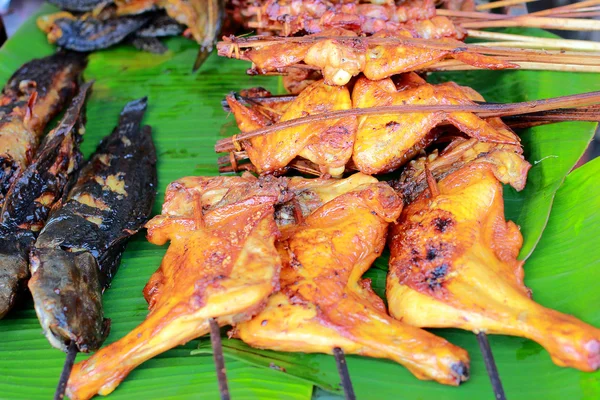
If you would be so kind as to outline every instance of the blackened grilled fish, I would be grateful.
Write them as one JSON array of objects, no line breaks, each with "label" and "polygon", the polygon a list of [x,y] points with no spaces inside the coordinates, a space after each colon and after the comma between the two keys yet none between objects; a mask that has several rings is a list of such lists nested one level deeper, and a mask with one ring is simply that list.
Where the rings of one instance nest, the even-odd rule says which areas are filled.
[{"label": "blackened grilled fish", "polygon": [[10,188],[0,215],[0,319],[14,306],[18,294],[25,288],[29,274],[29,252],[34,243],[38,233],[43,227],[53,205],[58,201],[76,176],[82,163],[82,155],[79,149],[84,131],[85,117],[85,102],[91,83],[83,85],[58,126],[45,137],[32,163],[23,172]]},{"label": "blackened grilled fish", "polygon": [[177,36],[183,33],[185,29],[185,26],[179,23],[174,19],[162,13],[155,13],[151,20],[143,27],[135,33],[136,36],[141,37],[160,37]]},{"label": "blackened grilled fish", "polygon": [[143,26],[149,21],[149,17],[145,15],[135,15],[102,20],[91,17],[77,19],[67,18],[59,18],[55,20],[48,35],[49,41],[67,49],[82,52],[89,52],[110,47],[121,42],[128,36]]},{"label": "blackened grilled fish", "polygon": [[0,97],[0,208],[4,202],[4,198],[11,184],[31,161],[36,150],[41,136],[47,123],[62,110],[67,101],[72,97],[76,90],[80,74],[85,66],[85,57],[79,54],[60,52],[48,57],[33,60],[25,64],[14,73],[5,86]]},{"label": "blackened grilled fish", "polygon": [[116,129],[102,141],[92,159],[83,167],[80,177],[65,199],[61,207],[52,212],[49,220],[39,236],[31,253],[30,261],[32,277],[29,282],[29,288],[33,296],[36,311],[47,338],[53,346],[65,350],[70,342],[76,343],[79,351],[86,352],[98,349],[108,334],[110,321],[104,318],[101,297],[103,290],[108,287],[116,271],[127,240],[142,227],[150,215],[156,191],[156,155],[149,127],[141,128],[140,123],[146,108],[146,98],[128,103],[122,112]]}]

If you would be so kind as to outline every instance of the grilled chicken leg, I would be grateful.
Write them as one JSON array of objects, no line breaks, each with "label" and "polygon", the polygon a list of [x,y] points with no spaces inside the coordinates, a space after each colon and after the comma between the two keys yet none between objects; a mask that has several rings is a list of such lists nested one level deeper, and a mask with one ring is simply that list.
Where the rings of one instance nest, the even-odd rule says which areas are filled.
[{"label": "grilled chicken leg", "polygon": [[154,356],[209,332],[209,319],[215,318],[221,326],[235,323],[248,319],[262,308],[269,295],[277,288],[279,280],[280,260],[274,245],[278,232],[274,217],[274,205],[287,199],[285,180],[271,179],[258,180],[250,175],[245,177],[185,178],[171,184],[168,189],[162,215],[156,217],[147,224],[149,242],[159,245],[172,241],[160,267],[143,290],[151,311],[146,320],[126,336],[99,351],[89,359],[75,365],[70,378],[67,393],[71,399],[87,399],[97,394],[105,395],[112,392],[132,369]]},{"label": "grilled chicken leg", "polygon": [[[467,379],[469,359],[465,351],[432,334],[395,320],[387,314],[383,302],[370,288],[370,282],[360,278],[384,249],[388,223],[398,218],[403,202],[389,186],[363,174],[356,174],[349,179],[331,184],[323,180],[295,181],[301,184],[296,188],[293,181],[289,184],[299,202],[296,223],[284,225],[278,247],[282,259],[281,292],[271,297],[266,308],[250,321],[236,325],[235,334],[251,346],[286,351],[316,352],[331,353],[336,346],[348,353],[391,359],[405,366],[420,379],[432,379],[445,384],[456,385]],[[310,212],[303,221],[298,217]],[[314,187],[320,182],[324,184],[322,188]]]},{"label": "grilled chicken leg", "polygon": [[387,284],[387,294],[390,312],[395,317],[409,324],[421,327],[453,327],[479,332],[520,336],[534,340],[547,349],[556,364],[590,371],[600,368],[600,330],[562,313],[542,307],[531,299],[530,292],[523,284],[523,262],[516,259],[522,244],[522,237],[515,223],[505,221],[501,184],[496,176],[509,172],[494,162],[472,162],[449,174],[432,187],[433,194],[426,189],[403,212],[397,224],[393,225],[389,241],[391,249],[390,268]]}]

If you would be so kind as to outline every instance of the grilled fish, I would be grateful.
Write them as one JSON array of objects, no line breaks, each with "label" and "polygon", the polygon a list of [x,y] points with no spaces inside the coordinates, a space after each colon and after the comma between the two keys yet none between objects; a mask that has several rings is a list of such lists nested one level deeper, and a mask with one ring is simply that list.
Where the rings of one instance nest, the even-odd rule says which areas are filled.
[{"label": "grilled fish", "polygon": [[75,92],[77,87],[79,76],[85,65],[85,57],[77,54],[60,52],[48,57],[33,60],[25,64],[15,72],[4,88],[0,100],[0,208],[4,202],[4,198],[11,184],[25,167],[30,164],[46,125],[60,111]]},{"label": "grilled fish", "polygon": [[140,123],[146,109],[146,98],[128,103],[121,113],[118,125],[113,132],[102,141],[90,161],[83,167],[79,178],[62,203],[52,214],[39,236],[31,253],[30,262],[32,277],[29,282],[29,288],[33,296],[36,312],[47,337],[53,346],[64,350],[73,341],[81,352],[86,352],[98,349],[108,334],[110,320],[104,319],[101,298],[102,293],[109,285],[117,269],[127,240],[143,226],[150,214],[156,191],[156,155],[149,127],[141,128]]},{"label": "grilled fish", "polygon": [[78,172],[82,162],[82,155],[78,148],[84,132],[85,116],[84,104],[91,83],[82,86],[58,126],[45,137],[31,165],[25,169],[9,190],[0,217],[0,319],[13,307],[20,290],[24,288],[29,277],[29,252],[52,207],[61,197]]},{"label": "grilled fish", "polygon": [[109,394],[138,365],[156,355],[209,332],[209,319],[214,318],[222,326],[249,319],[263,307],[269,295],[277,289],[281,264],[274,243],[279,234],[274,218],[274,205],[290,198],[285,179],[269,177],[258,179],[250,175],[239,177],[196,177],[184,178],[172,183],[167,190],[162,214],[148,222],[148,240],[159,245],[171,241],[160,267],[150,279],[144,290],[150,311],[145,321],[124,337],[99,351],[87,360],[75,365],[69,380],[67,392],[71,399],[87,399],[97,394]]},{"label": "grilled fish", "polygon": [[86,11],[90,11],[101,5],[109,4],[112,1],[108,0],[48,0],[48,2],[65,10],[82,12]]}]

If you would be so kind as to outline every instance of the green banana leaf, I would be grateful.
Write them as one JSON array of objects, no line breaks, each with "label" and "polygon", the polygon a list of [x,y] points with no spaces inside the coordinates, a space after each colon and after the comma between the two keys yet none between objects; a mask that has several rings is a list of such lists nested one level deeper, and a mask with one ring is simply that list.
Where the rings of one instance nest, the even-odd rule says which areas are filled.
[{"label": "green banana leaf", "polygon": [[[159,156],[159,191],[154,212],[159,213],[166,184],[185,175],[217,175],[214,141],[237,132],[234,121],[221,110],[220,101],[228,91],[254,86],[280,91],[279,79],[271,77],[249,77],[244,74],[247,64],[211,56],[197,75],[190,73],[197,49],[195,44],[182,37],[168,40],[169,52],[160,56],[141,53],[126,45],[91,55],[85,78],[96,80],[88,108],[88,123],[83,149],[88,156],[102,137],[111,131],[124,104],[135,98],[149,96],[149,106],[145,123],[151,125]],[[505,196],[508,215],[519,223],[526,239],[522,257],[531,256],[526,264],[526,282],[542,304],[573,314],[593,324],[600,325],[600,296],[593,286],[594,273],[598,274],[600,255],[595,248],[594,228],[600,221],[595,212],[600,201],[600,190],[594,182],[600,163],[590,163],[565,178],[593,136],[594,124],[570,123],[536,128],[521,133],[528,157],[533,166],[527,188],[519,194],[507,189]],[[252,349],[238,341],[224,339],[224,345],[231,392],[233,399],[311,399],[314,386],[339,394],[339,381],[333,356],[269,352]],[[43,336],[29,299],[0,322],[0,399],[46,399],[52,396],[64,359],[64,354],[52,348]],[[490,339],[508,397],[533,399],[592,398],[600,396],[600,375],[555,367],[541,347],[525,339],[497,336]],[[493,393],[473,334],[455,330],[438,330],[439,334],[470,351],[472,359],[471,380],[458,389],[416,379],[402,367],[390,361],[348,356],[348,363],[357,395],[361,399],[402,398],[407,399],[493,398]],[[213,362],[205,340],[197,340],[161,355],[134,370],[110,397],[125,399],[213,399],[219,396]],[[105,296],[105,312],[112,321],[112,331],[106,343],[116,341],[144,319],[148,308],[140,292],[149,277],[158,267],[166,248],[150,245],[140,233],[132,240],[125,253],[120,270]],[[519,71],[505,72],[476,72],[440,75],[438,79],[450,79],[475,87],[490,101],[520,101],[600,89],[598,75]],[[50,54],[53,50],[31,19],[0,50],[0,82],[4,82],[17,67],[31,58]],[[368,273],[381,296],[385,283],[386,260],[383,256]],[[39,14],[53,12],[54,8],[45,5]],[[189,355],[199,345],[198,355]],[[548,228],[542,237],[549,216]]]}]

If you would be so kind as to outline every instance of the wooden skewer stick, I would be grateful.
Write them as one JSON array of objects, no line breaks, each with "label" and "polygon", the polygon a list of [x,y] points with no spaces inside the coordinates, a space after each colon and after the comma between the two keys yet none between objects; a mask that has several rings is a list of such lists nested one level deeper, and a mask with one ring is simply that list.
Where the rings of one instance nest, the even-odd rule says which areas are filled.
[{"label": "wooden skewer stick", "polygon": [[496,400],[506,400],[505,394],[493,356],[489,342],[485,333],[480,332],[476,334],[480,349],[482,353],[485,364],[494,392]]},{"label": "wooden skewer stick", "polygon": [[242,133],[233,137],[219,140],[215,146],[215,152],[229,152],[236,149],[235,143],[241,140],[245,140],[283,129],[304,125],[309,123],[331,119],[335,119],[353,116],[394,114],[399,113],[434,112],[442,111],[449,112],[472,112],[482,117],[498,117],[538,112],[561,108],[570,108],[587,106],[600,103],[600,91],[526,102],[507,104],[493,104],[488,103],[457,105],[402,105],[365,108],[357,108],[346,110],[340,110],[298,118],[274,124],[254,131]]},{"label": "wooden skewer stick", "polygon": [[340,377],[346,400],[357,400],[354,392],[347,365],[343,350],[337,346],[333,351],[335,357],[336,363]]},{"label": "wooden skewer stick", "polygon": [[[518,65],[520,70],[535,70],[552,71],[575,72],[600,73],[600,66],[593,66],[573,64],[550,64],[535,62],[530,62],[510,61],[513,63]],[[477,70],[484,70],[486,69],[479,68],[453,60],[447,60],[434,64],[427,68],[423,69],[423,71],[454,71]]]},{"label": "wooden skewer stick", "polygon": [[77,346],[75,342],[71,342],[68,347],[67,354],[64,365],[62,370],[57,388],[54,395],[54,400],[62,400],[64,397],[66,388],[78,350]]},{"label": "wooden skewer stick", "polygon": [[540,16],[551,15],[555,13],[568,10],[585,8],[600,5],[600,0],[587,0],[567,5],[543,10],[531,13],[529,14],[535,16]]},{"label": "wooden skewer stick", "polygon": [[219,326],[215,319],[209,319],[211,343],[213,351],[213,355],[217,376],[221,400],[230,400],[230,397],[227,380],[223,353]]},{"label": "wooden skewer stick", "polygon": [[595,31],[600,30],[600,21],[589,19],[561,18],[542,17],[528,15],[500,20],[467,22],[460,24],[464,28],[477,28],[475,29],[498,27],[529,27],[547,29],[583,31]]},{"label": "wooden skewer stick", "polygon": [[520,4],[532,2],[538,0],[498,0],[500,1],[489,2],[491,3],[477,5],[475,8],[479,11],[484,10],[488,10],[492,9],[505,7],[512,6]]},{"label": "wooden skewer stick", "polygon": [[[494,42],[496,46],[502,47],[506,46],[517,47],[524,47],[523,43],[525,42],[538,44],[542,47],[572,50],[577,50],[600,51],[600,43],[590,41],[582,40],[559,39],[534,37],[530,36],[475,30],[467,30],[468,37],[504,41],[502,42]],[[481,43],[477,43],[477,45],[484,45]]]}]

